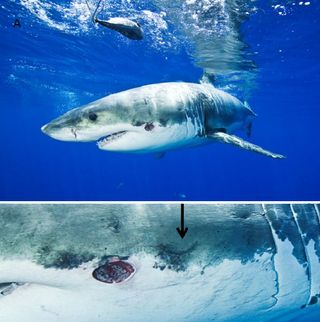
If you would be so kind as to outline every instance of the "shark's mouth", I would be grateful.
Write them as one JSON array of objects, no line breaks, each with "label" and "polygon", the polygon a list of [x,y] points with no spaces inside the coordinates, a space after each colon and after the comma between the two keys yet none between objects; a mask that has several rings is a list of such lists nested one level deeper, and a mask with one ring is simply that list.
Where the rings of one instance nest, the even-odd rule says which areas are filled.
[{"label": "shark's mouth", "polygon": [[105,136],[101,138],[100,139],[97,143],[97,144],[100,148],[105,146],[110,143],[118,139],[127,133],[127,131],[118,131],[120,132],[113,133],[109,135]]}]

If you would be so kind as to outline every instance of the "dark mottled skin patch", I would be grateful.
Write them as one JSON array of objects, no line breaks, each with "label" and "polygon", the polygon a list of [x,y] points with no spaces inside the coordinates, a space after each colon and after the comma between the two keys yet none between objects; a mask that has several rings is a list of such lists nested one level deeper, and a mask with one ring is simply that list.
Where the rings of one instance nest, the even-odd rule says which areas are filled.
[{"label": "dark mottled skin patch", "polygon": [[170,245],[164,245],[162,244],[158,246],[159,251],[156,257],[160,260],[155,263],[153,267],[162,270],[166,268],[174,270],[178,272],[186,270],[188,265],[188,260],[191,254],[197,247],[197,241],[192,246],[187,249],[183,250],[177,250],[174,246]]},{"label": "dark mottled skin patch", "polygon": [[250,218],[251,213],[245,210],[240,209],[240,210],[231,214],[232,217],[237,218],[246,219]]},{"label": "dark mottled skin patch", "polygon": [[122,223],[120,221],[117,217],[113,217],[115,218],[112,218],[111,222],[109,222],[107,226],[112,232],[116,233],[120,233],[121,227],[122,227]]},{"label": "dark mottled skin patch", "polygon": [[161,118],[160,120],[159,118],[159,122],[161,126],[166,127],[169,121],[170,120],[166,119]]},{"label": "dark mottled skin patch", "polygon": [[106,255],[102,256],[102,257],[99,262],[99,266],[104,265],[106,263],[110,262],[110,260],[116,257],[120,259],[121,260],[128,260],[129,258],[129,256],[125,256],[111,255]]},{"label": "dark mottled skin patch", "polygon": [[[81,254],[78,254],[65,251],[56,252],[52,253],[50,247],[51,246],[45,246],[40,249],[39,254],[39,258],[43,264],[44,267],[49,268],[51,267],[59,269],[71,269],[79,267],[82,264],[94,260],[94,255],[85,253]],[[53,254],[55,256],[49,256]]]},{"label": "dark mottled skin patch", "polygon": [[141,126],[147,122],[145,122],[137,120],[133,120],[132,123],[133,126]]}]

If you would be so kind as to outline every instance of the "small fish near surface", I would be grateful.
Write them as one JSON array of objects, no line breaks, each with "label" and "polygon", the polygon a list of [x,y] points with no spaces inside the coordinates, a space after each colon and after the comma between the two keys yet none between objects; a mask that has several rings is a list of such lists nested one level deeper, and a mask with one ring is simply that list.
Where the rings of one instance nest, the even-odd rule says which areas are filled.
[{"label": "small fish near surface", "polygon": [[132,40],[142,40],[143,38],[143,31],[139,23],[136,22],[127,18],[117,17],[113,17],[115,18],[111,18],[108,20],[103,20],[96,18],[93,20],[97,23],[103,26],[116,31],[120,33],[126,37]]},{"label": "small fish near surface", "polygon": [[93,13],[91,9],[87,0],[86,1],[86,2],[88,9],[92,15],[92,19],[93,23],[97,23],[103,26],[116,31],[120,33],[126,37],[132,40],[142,40],[144,35],[143,36],[143,31],[140,24],[130,19],[121,17],[117,17],[111,18],[107,20],[103,20],[99,18],[97,18],[98,13],[98,9],[100,6],[101,0],[98,3]]},{"label": "small fish near surface", "polygon": [[140,153],[161,153],[178,148],[202,145],[212,142],[226,143],[276,159],[284,158],[285,156],[268,151],[241,138],[233,134],[241,129],[250,134],[253,119],[256,115],[247,104],[243,103],[235,97],[209,84],[200,84],[180,82],[171,82],[147,85],[110,95],[81,107],[72,110],[43,126],[42,131],[52,138],[63,141],[87,142],[96,141],[100,149],[110,151]]}]

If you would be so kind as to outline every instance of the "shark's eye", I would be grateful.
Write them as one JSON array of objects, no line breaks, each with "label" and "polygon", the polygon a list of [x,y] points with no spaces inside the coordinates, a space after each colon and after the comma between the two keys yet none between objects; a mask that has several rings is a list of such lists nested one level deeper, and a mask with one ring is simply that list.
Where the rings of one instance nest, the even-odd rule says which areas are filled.
[{"label": "shark's eye", "polygon": [[97,114],[93,112],[89,112],[88,117],[91,121],[96,121],[98,117],[98,115]]}]

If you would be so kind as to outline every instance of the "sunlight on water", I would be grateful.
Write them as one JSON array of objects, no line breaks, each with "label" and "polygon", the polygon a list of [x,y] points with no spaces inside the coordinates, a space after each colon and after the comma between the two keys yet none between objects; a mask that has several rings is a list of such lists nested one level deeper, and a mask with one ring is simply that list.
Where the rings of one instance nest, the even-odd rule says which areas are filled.
[{"label": "sunlight on water", "polygon": [[[205,0],[200,1],[186,0],[177,1],[155,0],[153,4],[143,2],[134,5],[131,1],[114,2],[104,1],[101,7],[101,17],[106,19],[116,16],[124,16],[142,22],[143,27],[147,34],[148,44],[160,50],[166,48],[172,50],[185,45],[193,57],[195,64],[210,73],[222,74],[254,69],[254,63],[245,57],[246,46],[240,35],[240,26],[255,9],[251,2],[245,1]],[[29,0],[21,0],[21,4],[31,13],[50,27],[68,33],[79,35],[83,33],[97,33],[97,27],[92,28],[90,13],[84,1],[76,0],[66,4],[59,4],[53,1]],[[96,4],[92,0],[89,4],[92,11]]]}]

